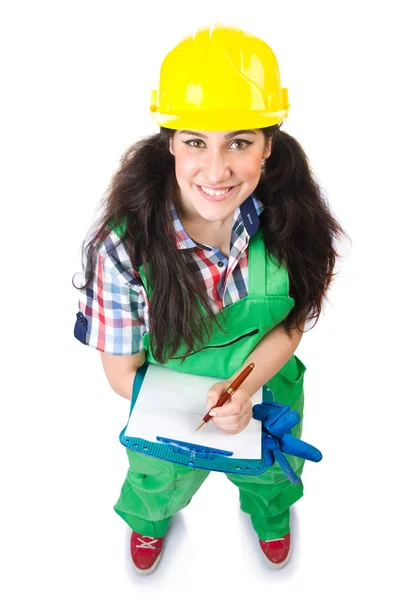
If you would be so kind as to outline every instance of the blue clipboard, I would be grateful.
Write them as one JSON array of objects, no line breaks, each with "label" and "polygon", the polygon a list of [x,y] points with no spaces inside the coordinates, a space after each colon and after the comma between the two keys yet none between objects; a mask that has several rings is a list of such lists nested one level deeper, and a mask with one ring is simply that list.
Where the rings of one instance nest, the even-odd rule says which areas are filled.
[{"label": "blue clipboard", "polygon": [[[263,473],[269,468],[266,462],[264,454],[264,441],[262,436],[262,459],[233,459],[230,451],[192,444],[187,442],[160,437],[156,437],[159,443],[149,441],[139,438],[125,436],[126,426],[119,435],[120,442],[129,450],[190,467],[235,474],[256,475]],[[149,364],[147,361],[137,372],[134,380],[130,411],[130,416],[135,404]],[[262,401],[273,401],[273,395],[269,388],[262,386]]]}]

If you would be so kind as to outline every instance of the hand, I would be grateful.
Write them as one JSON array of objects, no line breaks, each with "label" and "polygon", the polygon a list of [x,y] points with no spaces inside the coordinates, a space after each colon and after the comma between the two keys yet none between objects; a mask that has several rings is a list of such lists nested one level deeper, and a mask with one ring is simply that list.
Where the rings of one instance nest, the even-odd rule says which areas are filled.
[{"label": "hand", "polygon": [[[215,408],[216,416],[211,419],[217,427],[226,433],[233,434],[241,432],[248,424],[252,417],[252,402],[250,397],[246,391],[239,388],[223,406]],[[223,392],[227,390],[229,382],[220,382],[211,387],[207,395],[207,410],[214,406]]]}]

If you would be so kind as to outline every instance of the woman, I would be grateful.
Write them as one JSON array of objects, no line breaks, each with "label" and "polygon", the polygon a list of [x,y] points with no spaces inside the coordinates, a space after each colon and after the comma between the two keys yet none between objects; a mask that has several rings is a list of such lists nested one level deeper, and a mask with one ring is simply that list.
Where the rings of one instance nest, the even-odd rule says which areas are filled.
[{"label": "woman", "polygon": [[[161,67],[159,92],[152,92],[151,112],[161,131],[134,144],[125,154],[106,194],[104,213],[86,245],[86,283],[81,292],[75,334],[80,341],[101,351],[102,363],[110,385],[120,395],[130,400],[136,370],[148,360],[177,370],[226,378],[208,391],[208,409],[248,363],[255,362],[256,368],[228,403],[217,409],[212,422],[227,434],[239,434],[252,418],[251,396],[266,383],[278,400],[303,414],[303,376],[305,368],[294,354],[308,320],[317,321],[332,277],[336,256],[335,243],[344,232],[331,214],[299,142],[279,129],[289,110],[287,90],[281,87],[277,60],[267,43],[238,29],[219,25],[199,30],[194,37],[184,39],[165,58]],[[178,465],[127,450],[130,467],[114,510],[132,527],[131,552],[134,568],[143,575],[156,569],[172,515],[187,505],[210,472]],[[303,484],[293,486],[276,464],[260,476],[226,475],[239,488],[241,509],[250,514],[266,562],[277,569],[285,565],[290,555],[289,507],[303,495]],[[302,474],[304,460],[292,461],[296,474]],[[301,422],[292,432],[300,437]]]}]

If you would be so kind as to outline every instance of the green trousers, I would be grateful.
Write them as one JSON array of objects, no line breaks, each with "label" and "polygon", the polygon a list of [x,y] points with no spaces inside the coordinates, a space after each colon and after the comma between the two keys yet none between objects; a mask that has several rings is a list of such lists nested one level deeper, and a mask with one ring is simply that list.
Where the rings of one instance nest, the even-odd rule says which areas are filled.
[{"label": "green trousers", "polygon": [[[129,469],[118,500],[114,507],[117,514],[122,517],[133,530],[143,535],[162,538],[167,532],[172,516],[189,504],[193,496],[210,473],[210,471],[190,468],[153,457],[143,455],[127,450]],[[226,473],[227,478],[239,488],[241,510],[249,514],[254,528],[260,540],[270,540],[285,536],[289,531],[289,507],[303,496],[303,485],[294,485],[285,477],[276,464],[261,475],[255,476],[234,475]],[[302,475],[304,460],[288,457],[297,475]]]}]

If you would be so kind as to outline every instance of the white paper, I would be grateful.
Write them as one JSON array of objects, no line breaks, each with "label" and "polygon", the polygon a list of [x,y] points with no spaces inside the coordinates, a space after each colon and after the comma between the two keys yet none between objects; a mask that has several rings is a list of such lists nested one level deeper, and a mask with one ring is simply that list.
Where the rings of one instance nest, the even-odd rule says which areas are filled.
[{"label": "white paper", "polygon": [[[206,405],[207,391],[216,383],[225,379],[203,376],[193,375],[175,371],[161,366],[150,364],[145,375],[140,391],[125,431],[125,436],[141,438],[151,442],[159,443],[156,436],[192,443],[233,452],[231,458],[254,459],[261,459],[261,422],[252,418],[247,427],[241,432],[237,434],[228,434],[218,429],[211,420],[196,431],[204,416],[208,411]],[[262,403],[262,389],[261,388],[251,397],[252,405]]]}]

